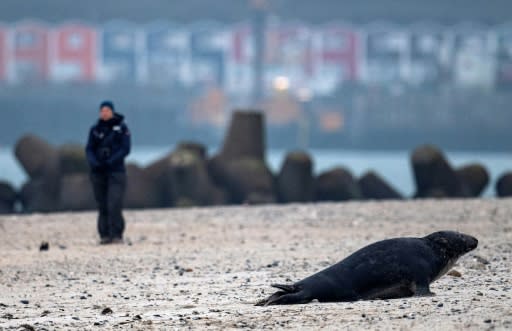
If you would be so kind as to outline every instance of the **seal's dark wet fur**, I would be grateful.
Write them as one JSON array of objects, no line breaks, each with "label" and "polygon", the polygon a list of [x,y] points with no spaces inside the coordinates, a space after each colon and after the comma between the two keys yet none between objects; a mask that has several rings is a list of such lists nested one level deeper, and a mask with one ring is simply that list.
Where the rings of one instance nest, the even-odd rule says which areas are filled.
[{"label": "seal's dark wet fur", "polygon": [[307,303],[315,299],[321,302],[332,302],[398,298],[403,297],[432,295],[429,288],[430,283],[436,280],[443,275],[452,267],[459,257],[476,248],[479,240],[471,236],[451,231],[440,231],[421,238],[397,238],[380,241],[369,245],[357,251],[338,263],[292,285],[273,284],[272,286],[280,290],[256,304],[260,306],[284,304],[296,304]]}]

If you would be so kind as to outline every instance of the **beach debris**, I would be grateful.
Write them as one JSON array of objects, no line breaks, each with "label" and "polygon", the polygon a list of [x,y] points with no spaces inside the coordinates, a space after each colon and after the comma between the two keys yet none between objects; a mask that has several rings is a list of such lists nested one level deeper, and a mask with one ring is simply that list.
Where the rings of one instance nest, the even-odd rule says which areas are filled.
[{"label": "beach debris", "polygon": [[39,251],[48,251],[49,249],[49,243],[45,241],[44,241],[40,244]]},{"label": "beach debris", "polygon": [[107,307],[103,309],[101,313],[103,315],[109,315],[113,313],[113,310],[111,308]]},{"label": "beach debris", "polygon": [[266,267],[268,268],[277,267],[279,263],[279,261],[274,261],[270,264],[267,264]]},{"label": "beach debris", "polygon": [[454,269],[451,270],[446,274],[453,277],[462,277],[462,274],[458,271]]},{"label": "beach debris", "polygon": [[473,256],[476,261],[482,264],[487,265],[491,263],[486,259],[480,256],[476,255]]},{"label": "beach debris", "polygon": [[23,304],[29,304],[29,300],[24,299],[24,300],[19,301]]},{"label": "beach debris", "polygon": [[185,273],[191,272],[194,270],[191,268],[186,268],[176,265],[175,265],[174,269],[177,270],[178,270],[178,274],[181,276]]}]

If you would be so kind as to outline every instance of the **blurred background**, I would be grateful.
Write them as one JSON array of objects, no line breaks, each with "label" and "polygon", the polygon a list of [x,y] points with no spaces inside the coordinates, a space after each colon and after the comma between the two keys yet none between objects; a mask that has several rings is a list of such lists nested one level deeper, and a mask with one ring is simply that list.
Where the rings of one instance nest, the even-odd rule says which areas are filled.
[{"label": "blurred background", "polygon": [[257,109],[265,113],[268,160],[272,169],[279,169],[285,151],[300,149],[309,151],[314,159],[317,172],[337,164],[345,164],[357,174],[374,167],[404,194],[411,194],[413,186],[408,160],[409,152],[419,144],[432,143],[445,150],[454,165],[478,160],[487,166],[493,178],[512,166],[512,109],[512,20],[510,16],[512,2],[504,0],[409,1],[405,0],[356,1],[334,0],[244,0],[188,1],[159,0],[137,1],[1,0],[0,8],[0,179],[7,179],[19,187],[25,177],[12,155],[14,144],[25,133],[33,133],[55,144],[85,143],[89,128],[97,118],[98,106],[103,99],[113,100],[119,113],[124,114],[132,133],[134,147],[130,159],[144,165],[156,159],[182,140],[194,140],[207,145],[211,151],[219,148],[232,111],[236,109]]}]

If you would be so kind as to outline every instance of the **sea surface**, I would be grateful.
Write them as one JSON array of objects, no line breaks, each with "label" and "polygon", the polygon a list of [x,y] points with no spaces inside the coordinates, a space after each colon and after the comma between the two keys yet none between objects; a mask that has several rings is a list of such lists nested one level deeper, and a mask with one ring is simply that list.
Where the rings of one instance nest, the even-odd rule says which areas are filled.
[{"label": "sea surface", "polygon": [[[411,196],[414,192],[414,181],[409,159],[411,151],[378,151],[356,150],[313,149],[308,151],[314,160],[314,170],[315,174],[336,166],[342,166],[348,168],[355,176],[359,176],[370,170],[376,171],[400,192],[406,196]],[[498,152],[486,152],[472,151],[456,152],[444,151],[452,166],[457,167],[474,162],[483,163],[490,173],[491,180],[484,193],[485,197],[495,196],[494,188],[497,178],[506,171],[512,171],[512,153]],[[26,175],[14,156],[12,147],[0,146],[0,180],[6,180],[18,188],[27,180]],[[138,164],[142,166],[146,165],[168,153],[172,148],[160,147],[134,146],[127,160]],[[267,151],[267,161],[271,169],[275,172],[279,170],[286,154],[287,150],[272,149]]]}]

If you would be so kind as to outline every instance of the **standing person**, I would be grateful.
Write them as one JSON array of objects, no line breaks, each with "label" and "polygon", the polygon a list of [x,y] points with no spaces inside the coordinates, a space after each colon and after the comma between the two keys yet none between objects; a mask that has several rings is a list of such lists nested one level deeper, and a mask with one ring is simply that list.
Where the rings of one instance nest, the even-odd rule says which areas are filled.
[{"label": "standing person", "polygon": [[91,170],[90,176],[98,209],[98,219],[97,226],[100,237],[100,244],[122,243],[125,223],[122,213],[122,207],[126,184],[126,174],[124,160],[130,151],[130,131],[123,121],[124,116],[115,112],[113,103],[109,101],[103,101],[100,106],[99,118],[96,124],[91,127],[86,148],[87,159]]}]

